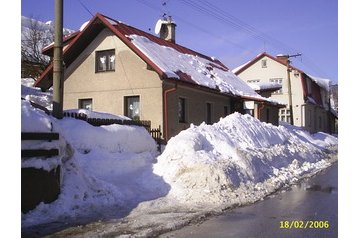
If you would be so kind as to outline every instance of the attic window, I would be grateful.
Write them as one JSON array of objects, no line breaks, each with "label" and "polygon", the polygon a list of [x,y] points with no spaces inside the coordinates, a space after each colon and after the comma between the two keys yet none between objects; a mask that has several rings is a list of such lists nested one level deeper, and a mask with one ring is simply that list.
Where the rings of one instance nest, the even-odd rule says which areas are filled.
[{"label": "attic window", "polygon": [[96,73],[98,72],[115,71],[115,50],[113,49],[109,50],[99,51],[96,51]]},{"label": "attic window", "polygon": [[261,59],[261,64],[262,68],[267,68],[267,61],[268,60],[264,59],[262,61]]}]

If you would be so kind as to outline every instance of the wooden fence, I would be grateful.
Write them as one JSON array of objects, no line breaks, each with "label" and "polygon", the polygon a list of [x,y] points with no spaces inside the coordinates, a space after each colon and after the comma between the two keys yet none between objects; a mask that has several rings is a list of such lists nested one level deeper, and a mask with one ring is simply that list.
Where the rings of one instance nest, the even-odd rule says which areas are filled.
[{"label": "wooden fence", "polygon": [[[40,148],[36,149],[27,149],[21,150],[21,158],[38,157],[49,157],[56,156],[60,153],[59,152],[58,148],[45,149]],[[21,140],[43,140],[48,141],[57,140],[59,139],[59,135],[58,133],[36,132],[22,132],[21,135]]]},{"label": "wooden fence", "polygon": [[[35,208],[40,202],[49,203],[55,201],[60,193],[60,175],[61,167],[60,165],[50,171],[46,171],[42,169],[32,168],[21,168],[21,210],[25,213]],[[60,153],[58,148],[45,149],[41,148],[35,149],[27,149],[21,150],[21,159],[27,159],[33,157],[41,157],[38,159],[46,159],[53,156],[56,156]],[[35,140],[51,141],[59,139],[59,134],[51,132],[21,132],[21,141]]]}]

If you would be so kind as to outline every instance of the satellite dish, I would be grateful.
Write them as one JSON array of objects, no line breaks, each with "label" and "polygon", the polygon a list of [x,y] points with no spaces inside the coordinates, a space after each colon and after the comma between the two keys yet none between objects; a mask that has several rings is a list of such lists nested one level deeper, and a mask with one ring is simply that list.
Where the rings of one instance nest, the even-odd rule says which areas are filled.
[{"label": "satellite dish", "polygon": [[156,24],[155,29],[155,34],[159,34],[160,32],[161,27],[163,22],[161,19],[159,19]]}]

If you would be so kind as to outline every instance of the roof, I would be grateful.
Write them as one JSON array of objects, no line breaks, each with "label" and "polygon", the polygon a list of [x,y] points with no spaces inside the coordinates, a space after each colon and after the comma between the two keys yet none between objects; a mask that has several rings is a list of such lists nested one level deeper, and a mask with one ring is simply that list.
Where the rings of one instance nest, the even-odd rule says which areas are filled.
[{"label": "roof", "polygon": [[274,91],[278,90],[282,88],[282,85],[278,83],[272,82],[266,82],[262,83],[248,83],[249,86],[256,91]]},{"label": "roof", "polygon": [[[81,31],[74,33],[68,41],[68,47],[64,49],[63,58],[66,65],[70,65],[85,48],[103,29],[107,28],[153,69],[163,79],[178,80],[193,85],[197,85],[211,89],[219,92],[252,100],[264,101],[276,104],[270,100],[259,95],[243,81],[234,74],[222,63],[218,60],[195,51],[175,43],[167,41],[151,34],[117,21],[101,14],[97,13]],[[52,79],[53,65],[51,64],[35,83],[35,86],[47,89],[52,86]]]},{"label": "roof", "polygon": [[[232,71],[233,73],[237,75],[241,73],[247,69],[258,61],[265,57],[267,57],[285,66],[287,65],[283,63],[283,62],[277,59],[276,57],[272,56],[265,52],[262,53],[258,55],[253,59],[244,64],[239,66],[233,70]],[[292,70],[296,70],[300,73],[304,73],[303,71],[291,65],[290,64],[290,68],[294,69]]]}]

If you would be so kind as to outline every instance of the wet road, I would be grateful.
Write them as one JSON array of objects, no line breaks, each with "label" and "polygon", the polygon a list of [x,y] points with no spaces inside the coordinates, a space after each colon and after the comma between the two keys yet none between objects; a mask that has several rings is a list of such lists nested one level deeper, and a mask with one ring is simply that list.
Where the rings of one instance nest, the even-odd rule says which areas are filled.
[{"label": "wet road", "polygon": [[[321,238],[338,237],[338,162],[311,178],[303,180],[299,185],[295,185],[285,192],[280,192],[252,205],[238,208],[227,212],[224,214],[207,220],[200,224],[188,226],[173,232],[161,235],[160,237],[192,237],[197,238],[218,237],[253,238],[257,237],[278,238],[282,237],[299,238]],[[295,227],[307,226],[315,227],[324,227],[322,228],[293,228]],[[290,226],[293,220],[292,228],[280,228],[280,225],[285,226]],[[309,221],[323,221],[321,223]]]}]

